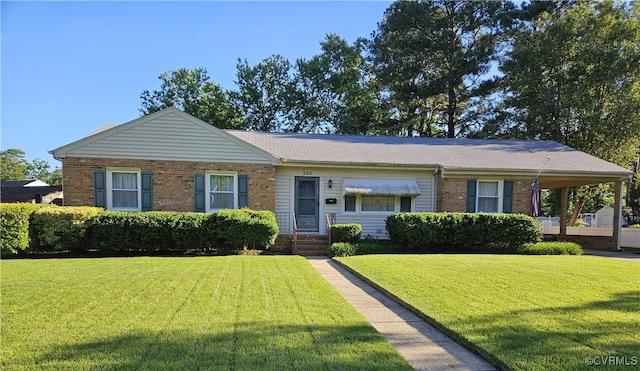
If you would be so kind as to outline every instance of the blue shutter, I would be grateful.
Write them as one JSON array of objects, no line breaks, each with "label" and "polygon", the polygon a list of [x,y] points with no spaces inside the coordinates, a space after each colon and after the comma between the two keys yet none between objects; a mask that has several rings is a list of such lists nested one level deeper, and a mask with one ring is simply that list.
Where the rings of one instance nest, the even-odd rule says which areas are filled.
[{"label": "blue shutter", "polygon": [[476,210],[476,194],[477,182],[474,178],[473,180],[468,180],[467,183],[467,187],[466,208],[466,212],[469,212],[474,213]]},{"label": "blue shutter", "polygon": [[153,194],[153,190],[152,173],[150,172],[141,172],[141,179],[142,187],[141,185],[142,199],[142,206],[141,211],[151,211],[153,208],[153,203],[152,198]]},{"label": "blue shutter", "polygon": [[99,207],[106,208],[106,185],[105,170],[93,170],[94,190],[94,206]]},{"label": "blue shutter", "polygon": [[240,174],[239,176],[238,174],[238,206],[239,208],[248,207],[248,175],[244,174]]},{"label": "blue shutter", "polygon": [[205,203],[205,174],[195,174],[194,185],[195,212],[206,212]]},{"label": "blue shutter", "polygon": [[512,207],[513,201],[513,195],[514,181],[510,181],[505,180],[503,183],[503,210],[501,210],[505,213],[512,213],[513,211]]}]

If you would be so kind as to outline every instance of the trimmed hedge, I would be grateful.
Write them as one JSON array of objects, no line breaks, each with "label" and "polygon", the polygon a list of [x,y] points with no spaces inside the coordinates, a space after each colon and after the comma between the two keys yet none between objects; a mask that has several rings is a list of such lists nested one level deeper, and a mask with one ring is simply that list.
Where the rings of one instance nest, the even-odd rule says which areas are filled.
[{"label": "trimmed hedge", "polygon": [[542,237],[542,233],[539,222],[534,218],[520,214],[447,213],[397,213],[389,216],[386,220],[387,230],[393,242],[410,250],[453,251],[465,251],[514,252],[523,245],[540,241]]},{"label": "trimmed hedge", "polygon": [[341,257],[359,255],[393,253],[399,252],[394,244],[389,243],[385,241],[365,240],[361,240],[355,243],[341,242],[332,243],[327,252],[330,257],[338,256]]},{"label": "trimmed hedge", "polygon": [[355,243],[359,241],[362,233],[362,228],[360,224],[350,223],[352,224],[335,224],[331,225],[331,241],[337,243],[344,242],[351,243]]},{"label": "trimmed hedge", "polygon": [[267,248],[274,244],[279,231],[275,216],[271,211],[235,210],[224,210],[217,213],[141,212],[104,211],[100,208],[86,207],[58,207],[46,205],[22,204],[0,204],[0,226],[2,255],[26,252],[80,251],[91,249],[107,254],[117,252],[168,252],[196,250],[251,248]]},{"label": "trimmed hedge", "polygon": [[581,245],[571,242],[539,242],[534,244],[526,244],[519,249],[519,253],[527,255],[582,255],[583,251]]},{"label": "trimmed hedge", "polygon": [[202,250],[216,249],[220,250],[244,248],[267,248],[275,243],[278,231],[275,215],[269,211],[243,210],[222,210],[215,214],[168,212],[125,212],[107,211],[97,215],[89,221],[88,243],[91,248],[105,253],[131,251],[150,252]]},{"label": "trimmed hedge", "polygon": [[172,232],[179,216],[177,212],[163,212],[159,211],[147,212],[106,211],[91,218],[89,222],[88,241],[89,247],[104,252],[137,251],[153,252],[158,251],[170,251],[175,250],[175,243],[172,237]]},{"label": "trimmed hedge", "polygon": [[83,247],[83,242],[87,228],[87,221],[94,216],[103,211],[103,209],[94,207],[56,207],[54,208],[41,208],[34,212],[31,216],[29,228],[29,232],[31,239],[31,246],[34,251],[57,251],[70,250],[75,252],[80,251]]},{"label": "trimmed hedge", "polygon": [[268,247],[274,244],[279,231],[274,212],[268,211],[257,211],[246,209],[239,210],[220,210],[215,214],[216,223],[219,233],[219,238],[228,246],[234,248],[253,248]]},{"label": "trimmed hedge", "polygon": [[191,213],[181,213],[173,226],[172,237],[175,243],[175,247],[178,251],[199,250],[207,250],[217,248],[216,235],[217,231],[213,214],[189,212]]},{"label": "trimmed hedge", "polygon": [[0,254],[3,256],[7,255],[20,254],[28,251],[30,246],[29,224],[31,215],[38,210],[45,208],[56,208],[55,205],[32,204],[24,203],[13,203],[9,204],[0,204]]}]

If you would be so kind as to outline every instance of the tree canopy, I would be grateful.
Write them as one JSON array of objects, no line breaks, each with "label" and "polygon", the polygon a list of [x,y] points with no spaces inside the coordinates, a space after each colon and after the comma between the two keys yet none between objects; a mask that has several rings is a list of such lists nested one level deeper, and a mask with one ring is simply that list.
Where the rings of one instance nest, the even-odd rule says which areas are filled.
[{"label": "tree canopy", "polygon": [[[493,1],[454,0],[420,0],[416,1],[397,1],[389,5],[369,38],[360,38],[351,43],[335,34],[328,34],[320,44],[320,53],[309,58],[299,58],[293,63],[281,55],[272,55],[251,66],[246,59],[238,59],[235,87],[225,90],[210,79],[204,68],[170,70],[160,75],[161,89],[141,93],[142,113],[146,114],[173,105],[217,127],[252,130],[377,135],[464,137],[519,139],[551,139],[628,168],[640,154],[640,2],[598,1],[526,1],[516,5],[511,0]],[[595,205],[609,198],[607,189],[593,187],[574,192],[576,205],[590,194],[600,194],[586,203]]]},{"label": "tree canopy", "polygon": [[39,179],[51,185],[62,185],[62,173],[59,167],[50,172],[50,165],[47,161],[37,158],[30,162],[26,159],[26,154],[22,149],[11,148],[0,152],[0,172],[2,180],[11,181],[18,180]]}]

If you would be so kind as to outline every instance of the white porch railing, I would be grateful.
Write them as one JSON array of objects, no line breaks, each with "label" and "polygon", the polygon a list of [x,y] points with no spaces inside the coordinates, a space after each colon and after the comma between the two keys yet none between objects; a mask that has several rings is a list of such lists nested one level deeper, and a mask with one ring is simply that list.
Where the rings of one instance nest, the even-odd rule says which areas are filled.
[{"label": "white porch railing", "polygon": [[[609,227],[602,228],[594,227],[571,227],[567,226],[567,235],[590,236],[606,236],[610,237],[613,236],[613,230]],[[621,247],[635,247],[640,248],[640,229],[636,228],[621,228],[621,233],[620,237],[621,243]],[[556,235],[560,233],[560,227],[552,225],[550,222],[544,221],[542,223],[543,234],[547,234]]]},{"label": "white porch railing", "polygon": [[334,213],[329,213],[325,214],[325,233],[328,239],[329,246],[331,246],[331,226],[336,223],[336,214]]}]

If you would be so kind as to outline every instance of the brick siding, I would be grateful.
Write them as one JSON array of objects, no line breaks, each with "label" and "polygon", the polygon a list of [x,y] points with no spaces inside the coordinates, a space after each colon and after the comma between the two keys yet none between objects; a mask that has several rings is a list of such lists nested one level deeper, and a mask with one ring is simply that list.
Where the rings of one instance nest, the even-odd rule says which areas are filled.
[{"label": "brick siding", "polygon": [[[436,211],[441,212],[466,212],[467,180],[476,178],[442,178],[440,173],[436,178],[437,186],[437,190]],[[508,178],[504,180],[514,180],[514,190],[512,207],[514,213],[530,214],[531,208],[530,204],[531,196],[531,179],[512,179]]]},{"label": "brick siding", "polygon": [[578,244],[582,247],[586,249],[605,250],[616,250],[616,240],[611,236],[595,236],[573,235],[544,235],[554,240],[559,241],[573,242]]},{"label": "brick siding", "polygon": [[228,171],[248,175],[249,187],[249,200],[248,207],[257,210],[268,210],[275,211],[275,166],[267,164],[246,164],[143,160],[115,159],[73,158],[64,158],[63,164],[64,205],[73,206],[94,206],[93,170],[107,170],[107,168],[130,168],[153,172],[153,210],[162,211],[194,211],[194,174],[212,171]]}]

